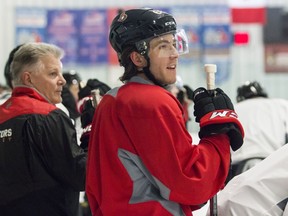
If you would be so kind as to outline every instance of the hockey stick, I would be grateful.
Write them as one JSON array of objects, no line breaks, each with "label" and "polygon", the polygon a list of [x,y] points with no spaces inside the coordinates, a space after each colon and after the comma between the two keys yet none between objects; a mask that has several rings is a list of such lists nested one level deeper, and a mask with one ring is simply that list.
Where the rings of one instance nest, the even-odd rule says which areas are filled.
[{"label": "hockey stick", "polygon": [[[215,74],[217,71],[217,66],[214,64],[205,64],[204,69],[205,67],[206,76],[207,90],[209,91],[213,91],[215,88]],[[210,216],[216,216],[218,215],[217,202],[217,194],[215,194],[210,200]]]}]

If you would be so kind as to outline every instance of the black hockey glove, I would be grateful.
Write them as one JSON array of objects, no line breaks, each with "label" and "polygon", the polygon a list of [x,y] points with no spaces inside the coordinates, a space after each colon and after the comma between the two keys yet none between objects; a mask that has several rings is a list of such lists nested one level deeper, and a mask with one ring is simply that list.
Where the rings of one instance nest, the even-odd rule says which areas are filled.
[{"label": "black hockey glove", "polygon": [[194,114],[196,122],[200,122],[200,128],[199,137],[201,138],[209,136],[213,134],[221,134],[225,133],[229,136],[230,140],[230,144],[233,151],[235,151],[241,147],[243,143],[244,132],[241,123],[237,120],[238,117],[234,110],[233,104],[228,96],[219,88],[212,91],[209,91],[202,87],[194,90]]},{"label": "black hockey glove", "polygon": [[91,97],[87,97],[81,102],[83,102],[81,106],[80,104],[79,110],[81,114],[81,126],[83,130],[83,132],[80,139],[81,143],[81,145],[80,146],[85,150],[89,149],[88,148],[89,139],[91,130],[92,122],[95,110],[95,109],[93,106],[92,98]]}]

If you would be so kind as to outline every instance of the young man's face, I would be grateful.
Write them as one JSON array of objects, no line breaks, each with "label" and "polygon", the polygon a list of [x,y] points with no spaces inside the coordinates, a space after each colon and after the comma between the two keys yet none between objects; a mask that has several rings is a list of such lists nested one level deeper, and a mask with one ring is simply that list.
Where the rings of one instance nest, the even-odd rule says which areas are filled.
[{"label": "young man's face", "polygon": [[50,102],[54,104],[62,102],[61,94],[63,86],[66,82],[62,75],[62,65],[61,61],[53,56],[47,56],[41,59],[44,66],[39,72],[33,72],[30,76],[32,85],[36,89],[47,98]]},{"label": "young man's face", "polygon": [[175,38],[173,34],[167,34],[160,37],[155,38],[150,41],[149,57],[150,59],[150,70],[157,80],[163,84],[170,84],[175,83],[176,79],[176,70],[178,62],[179,55],[177,50],[176,47],[176,43]]}]

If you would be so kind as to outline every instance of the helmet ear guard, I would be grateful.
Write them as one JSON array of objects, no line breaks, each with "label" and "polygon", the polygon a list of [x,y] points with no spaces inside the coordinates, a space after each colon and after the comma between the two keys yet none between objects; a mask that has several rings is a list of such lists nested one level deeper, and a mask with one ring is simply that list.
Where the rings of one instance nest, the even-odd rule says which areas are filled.
[{"label": "helmet ear guard", "polygon": [[144,56],[145,54],[146,56],[149,46],[149,42],[146,41],[146,40],[142,40],[144,41],[136,42],[135,46],[136,44],[136,48],[139,53]]}]

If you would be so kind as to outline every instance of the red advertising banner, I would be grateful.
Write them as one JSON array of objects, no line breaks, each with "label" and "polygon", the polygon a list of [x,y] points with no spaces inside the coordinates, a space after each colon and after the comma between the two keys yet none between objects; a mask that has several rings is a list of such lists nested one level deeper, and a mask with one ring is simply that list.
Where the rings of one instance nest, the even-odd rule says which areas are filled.
[{"label": "red advertising banner", "polygon": [[233,23],[254,23],[265,24],[266,20],[266,8],[262,7],[263,8],[231,8],[231,12],[232,20]]},{"label": "red advertising banner", "polygon": [[231,8],[231,14],[232,22],[235,23],[255,23],[264,24],[266,21],[266,0],[228,0],[229,7]]}]

